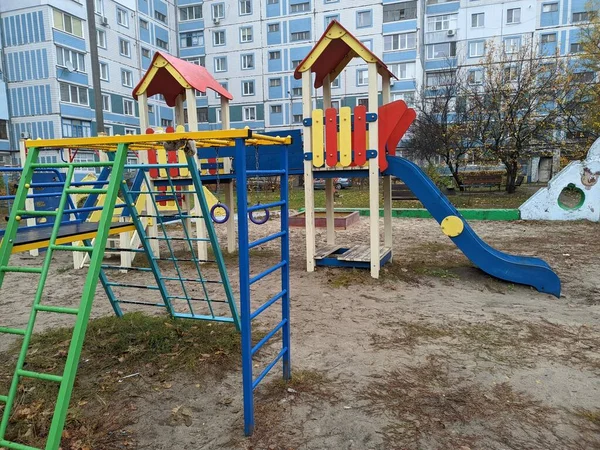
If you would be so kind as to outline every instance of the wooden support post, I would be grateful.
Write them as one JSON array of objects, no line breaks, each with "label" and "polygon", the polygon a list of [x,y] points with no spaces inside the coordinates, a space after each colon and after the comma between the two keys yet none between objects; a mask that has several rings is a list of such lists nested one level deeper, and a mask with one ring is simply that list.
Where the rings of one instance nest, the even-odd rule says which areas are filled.
[{"label": "wooden support post", "polygon": [[[307,271],[312,273],[315,269],[315,258],[314,260],[316,246],[315,235],[314,187],[313,178],[313,167],[312,160],[304,158],[305,212]],[[310,118],[312,111],[312,87],[311,83],[312,79],[310,69],[302,73],[303,118]],[[312,154],[312,145],[310,128],[305,126],[304,133],[304,155]]]},{"label": "wooden support post", "polygon": [[[391,176],[384,176],[383,179],[384,214],[384,246],[391,249],[393,245],[392,220],[392,213]],[[391,76],[385,72],[382,78],[382,101],[384,105],[391,101]],[[393,257],[393,251],[390,260],[391,261]]]},{"label": "wooden support post", "polygon": [[[180,125],[184,126],[185,122],[185,116],[184,99],[183,95],[179,95],[176,99],[175,108],[175,128]],[[183,209],[190,212],[193,204],[193,195],[187,193],[183,195],[184,200],[184,204]],[[183,224],[187,230],[190,230],[190,219],[182,219]],[[188,116],[195,113],[195,108],[193,111],[188,108]],[[178,161],[178,163],[185,163],[185,159],[182,161]],[[194,128],[193,131],[197,131]],[[176,195],[175,193],[172,194]]]},{"label": "wooden support post", "polygon": [[[334,210],[335,206],[335,197],[334,180],[331,178],[327,178],[325,183],[326,207],[326,225],[327,245],[335,245],[336,236],[335,235],[335,214]],[[331,84],[330,75],[327,75],[324,80],[323,85],[323,109],[325,110],[331,107]]]},{"label": "wooden support post", "polygon": [[[371,270],[371,276],[374,278],[379,278],[380,265],[379,230],[379,157],[369,158],[369,178],[370,238]],[[376,63],[368,63],[368,111],[374,113],[378,113],[378,73]],[[371,123],[369,130],[369,149],[380,151],[378,147],[378,123]]]},{"label": "wooden support post", "polygon": [[[225,185],[225,203],[230,212],[230,217],[226,224],[227,234],[227,253],[234,253],[236,250],[236,237],[235,214],[234,190],[233,181]],[[225,97],[221,96],[221,114],[222,130],[230,130],[230,121],[229,100]],[[223,173],[229,175],[232,171],[232,159],[228,157],[223,159]]]},{"label": "wooden support post", "polygon": [[[194,89],[190,88],[186,88],[186,97],[188,112],[188,123],[190,131],[198,131],[198,124],[196,112],[196,98]],[[205,218],[195,218],[196,228],[196,232],[197,238],[203,239],[207,239],[208,235],[205,223]],[[207,241],[197,241],[198,259],[203,260],[208,260],[208,250]],[[194,215],[197,216],[203,215],[200,208],[200,203],[197,197],[194,199],[195,211]]]},{"label": "wooden support post", "polygon": [[[22,167],[26,160],[26,153],[25,140],[21,139],[19,148],[21,165]],[[26,198],[25,203],[25,210],[35,210],[35,200],[32,198]],[[36,217],[26,218],[26,224],[29,228],[37,225]],[[37,249],[29,250],[29,255],[35,257],[39,255],[39,250]],[[29,195],[33,194],[33,189],[30,188],[27,194]],[[56,220],[63,220],[57,217]],[[81,253],[79,252],[73,252],[76,253]]]}]

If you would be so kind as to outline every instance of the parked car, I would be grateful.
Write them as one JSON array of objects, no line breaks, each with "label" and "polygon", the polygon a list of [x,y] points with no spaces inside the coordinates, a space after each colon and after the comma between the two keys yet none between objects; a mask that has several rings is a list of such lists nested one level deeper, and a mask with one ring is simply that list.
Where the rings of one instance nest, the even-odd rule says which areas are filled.
[{"label": "parked car", "polygon": [[[346,188],[350,188],[352,186],[352,182],[350,178],[334,178],[334,186],[336,190],[341,190]],[[314,178],[314,190],[321,190],[325,189],[325,179],[321,178]]]}]

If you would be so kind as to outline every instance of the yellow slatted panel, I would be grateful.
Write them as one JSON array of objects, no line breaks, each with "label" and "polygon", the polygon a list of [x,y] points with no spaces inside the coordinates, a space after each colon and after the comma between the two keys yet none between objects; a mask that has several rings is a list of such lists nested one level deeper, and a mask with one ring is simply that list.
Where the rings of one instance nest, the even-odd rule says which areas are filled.
[{"label": "yellow slatted panel", "polygon": [[[181,164],[186,164],[187,162],[185,154],[183,150],[178,150],[178,163]],[[186,168],[180,168],[179,171],[181,177],[188,177],[190,174],[189,170],[186,166]]]},{"label": "yellow slatted panel", "polygon": [[[167,157],[166,150],[162,149],[158,149],[160,150],[157,150],[157,163],[162,165],[163,164],[167,164]],[[167,173],[166,169],[162,168],[160,169],[159,170],[159,177],[163,178],[167,178]]]},{"label": "yellow slatted panel", "polygon": [[340,164],[344,167],[350,166],[352,162],[352,142],[351,119],[351,107],[342,107],[339,114],[340,118],[339,129],[340,139]]},{"label": "yellow slatted panel", "polygon": [[322,167],[324,164],[324,115],[322,109],[315,109],[312,113],[312,125],[311,129],[312,137],[313,165],[316,167]]}]

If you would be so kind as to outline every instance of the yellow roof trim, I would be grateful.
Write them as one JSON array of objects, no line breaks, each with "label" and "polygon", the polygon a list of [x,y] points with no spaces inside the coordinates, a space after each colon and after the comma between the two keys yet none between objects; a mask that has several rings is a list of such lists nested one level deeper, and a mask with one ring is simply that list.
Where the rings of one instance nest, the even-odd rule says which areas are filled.
[{"label": "yellow roof trim", "polygon": [[167,60],[159,54],[156,59],[153,63],[151,68],[149,69],[144,77],[144,81],[134,93],[136,95],[140,95],[144,93],[147,89],[149,85],[160,68],[164,68],[177,80],[179,84],[185,88],[191,88],[191,86]]},{"label": "yellow roof trim", "polygon": [[361,44],[354,38],[346,34],[341,37],[342,41],[346,43],[354,52],[358,56],[362,58],[365,62],[369,63],[373,63],[377,62],[377,60],[372,53],[371,53]]}]

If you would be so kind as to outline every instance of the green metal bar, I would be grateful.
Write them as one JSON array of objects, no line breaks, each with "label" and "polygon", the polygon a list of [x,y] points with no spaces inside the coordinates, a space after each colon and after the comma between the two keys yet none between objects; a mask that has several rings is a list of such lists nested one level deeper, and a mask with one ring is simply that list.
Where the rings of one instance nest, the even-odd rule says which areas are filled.
[{"label": "green metal bar", "polygon": [[119,190],[119,186],[123,180],[123,172],[127,157],[128,144],[120,143],[115,153],[104,205],[99,223],[93,252],[90,257],[90,263],[80,303],[80,311],[77,317],[63,374],[63,379],[59,391],[53,418],[50,428],[46,446],[46,450],[55,450],[59,448],[62,434],[71,396],[76,373],[83,344],[103,259],[107,240]]},{"label": "green metal bar", "polygon": [[[14,374],[10,385],[6,403],[0,425],[0,439],[4,439],[11,415],[12,409],[18,390],[20,376],[19,372],[23,370],[27,353],[34,328],[37,315],[36,306],[40,304],[46,280],[48,276],[53,254],[52,245],[57,238],[61,224],[61,220],[56,220],[53,225],[51,235],[49,240],[50,246],[47,250],[41,269],[42,269],[35,296],[18,357]],[[17,193],[15,204],[20,205],[12,210],[0,253],[0,265],[6,265],[10,256],[11,245],[16,235],[16,216],[17,210],[22,208],[25,202],[25,197],[27,193],[26,185],[30,184],[33,171],[31,167],[36,159],[39,152],[35,149],[31,149],[27,159]],[[62,218],[69,196],[63,189],[57,210],[57,215]],[[64,189],[69,188],[74,172],[74,167],[69,167],[65,178]],[[57,449],[60,443],[60,439],[55,447],[48,447],[53,450]],[[4,272],[0,272],[0,284],[2,280]]]},{"label": "green metal bar", "polygon": [[107,193],[107,189],[90,189],[72,188],[67,190],[68,195],[69,194],[105,194]]},{"label": "green metal bar", "polygon": [[42,269],[40,268],[23,267],[13,266],[4,266],[0,267],[0,272],[7,272],[26,273],[42,273]]},{"label": "green metal bar", "polygon": [[19,335],[25,335],[26,331],[25,329],[20,329],[5,327],[0,327],[0,333],[12,334]]},{"label": "green metal bar", "polygon": [[93,252],[94,248],[95,247],[89,246],[82,246],[62,245],[52,245],[49,247],[53,250],[62,251],[76,252],[74,251],[81,252]]},{"label": "green metal bar", "polygon": [[110,161],[106,162],[96,161],[98,162],[84,162],[62,163],[34,163],[31,167],[35,169],[54,168],[68,168],[66,169],[75,168],[89,168],[106,167],[110,167],[114,164]]},{"label": "green metal bar", "polygon": [[0,448],[4,447],[13,450],[41,450],[38,448],[29,446],[5,440],[1,439],[3,440],[0,440]]},{"label": "green metal bar", "polygon": [[79,313],[79,309],[75,308],[63,307],[57,306],[37,305],[36,308],[39,311],[70,314],[76,315]]},{"label": "green metal bar", "polygon": [[[106,274],[104,268],[109,266],[103,264],[100,269],[99,278],[115,314],[119,318],[123,317],[123,313],[118,301],[110,285]],[[90,240],[84,240],[83,242],[86,246],[90,246],[93,242]]]},{"label": "green metal bar", "polygon": [[17,211],[17,215],[20,216],[31,216],[42,217],[53,216],[57,216],[57,212],[55,211],[47,211],[27,210],[21,209]]},{"label": "green metal bar", "polygon": [[40,373],[24,370],[17,370],[17,374],[21,377],[25,377],[29,378],[38,379],[46,381],[50,381],[54,382],[61,383],[64,377],[57,375]]},{"label": "green metal bar", "polygon": [[197,166],[196,155],[190,154],[186,152],[186,157],[193,184],[197,193],[197,198],[199,201],[202,213],[217,265],[223,283],[224,289],[229,305],[233,320],[237,330],[241,329],[240,324],[240,320],[233,294],[224,259],[217,237],[214,225],[210,219],[210,213],[200,178],[200,172]]},{"label": "green metal bar", "polygon": [[0,396],[0,401],[2,402],[6,402],[7,400],[7,396],[1,395]]}]

